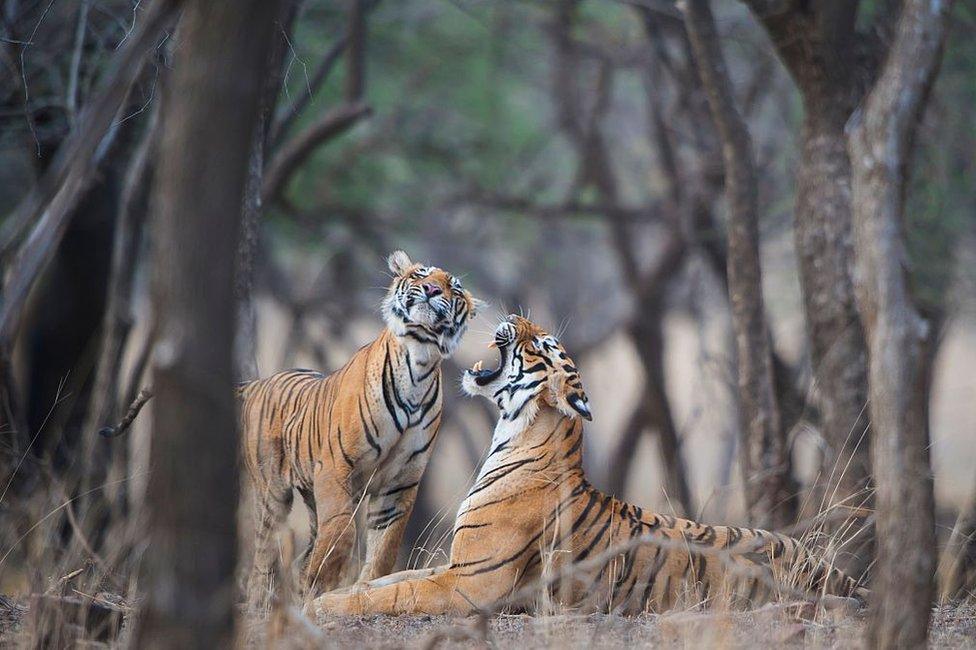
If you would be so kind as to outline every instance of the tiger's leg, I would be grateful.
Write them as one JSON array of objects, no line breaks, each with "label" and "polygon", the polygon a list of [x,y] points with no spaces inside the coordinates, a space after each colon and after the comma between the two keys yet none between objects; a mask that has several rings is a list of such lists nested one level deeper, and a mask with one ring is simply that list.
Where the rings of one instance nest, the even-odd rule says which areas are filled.
[{"label": "tiger's leg", "polygon": [[349,487],[346,481],[323,472],[315,477],[314,491],[317,528],[305,572],[304,581],[307,593],[313,595],[334,588],[342,579],[344,570],[354,545],[356,532],[355,519],[355,504]]},{"label": "tiger's leg", "polygon": [[267,608],[272,588],[272,577],[274,564],[275,542],[275,532],[287,516],[291,509],[293,495],[291,489],[283,486],[273,486],[269,485],[262,488],[255,487],[256,532],[252,568],[248,579],[246,596],[249,611],[260,611]]},{"label": "tiger's leg", "polygon": [[297,558],[293,561],[293,568],[297,569],[298,575],[304,577],[306,573],[307,568],[315,543],[318,527],[317,513],[314,498],[314,494],[312,490],[304,489],[298,489],[299,494],[301,495],[308,511],[309,525],[309,536],[306,547]]},{"label": "tiger's leg", "polygon": [[362,583],[390,574],[394,567],[407,523],[416,499],[419,477],[416,479],[406,479],[370,497],[366,523],[366,558],[358,579]]},{"label": "tiger's leg", "polygon": [[381,587],[342,592],[328,593],[314,600],[314,609],[317,615],[332,614],[358,615],[373,614],[445,614],[468,615],[480,609],[488,608],[510,594],[516,583],[517,569],[511,566],[481,574],[463,574],[463,569],[449,568],[425,578],[398,581]]},{"label": "tiger's leg", "polygon": [[349,594],[366,589],[374,589],[405,581],[426,578],[442,573],[450,568],[449,564],[441,565],[419,569],[410,569],[388,574],[382,577],[366,582],[358,582],[354,584],[336,589],[329,592],[331,594]]}]

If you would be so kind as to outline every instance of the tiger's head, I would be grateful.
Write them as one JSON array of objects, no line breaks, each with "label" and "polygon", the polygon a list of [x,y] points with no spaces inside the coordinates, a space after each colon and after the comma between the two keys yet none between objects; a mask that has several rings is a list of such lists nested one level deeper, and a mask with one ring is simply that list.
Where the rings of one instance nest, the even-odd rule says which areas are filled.
[{"label": "tiger's head", "polygon": [[456,277],[439,268],[412,262],[404,251],[396,251],[388,257],[389,268],[393,275],[393,280],[382,303],[382,312],[388,328],[398,336],[408,337],[422,343],[436,346],[443,357],[449,357],[456,349],[467,328],[468,320],[476,315],[476,310],[479,303],[462,285]]},{"label": "tiger's head", "polygon": [[532,420],[542,402],[570,417],[580,417],[590,420],[591,414],[577,367],[558,340],[534,323],[520,316],[510,315],[496,329],[491,347],[497,348],[500,358],[498,368],[484,369],[480,361],[463,373],[462,386],[470,396],[481,395],[493,401],[499,407],[503,421]]}]

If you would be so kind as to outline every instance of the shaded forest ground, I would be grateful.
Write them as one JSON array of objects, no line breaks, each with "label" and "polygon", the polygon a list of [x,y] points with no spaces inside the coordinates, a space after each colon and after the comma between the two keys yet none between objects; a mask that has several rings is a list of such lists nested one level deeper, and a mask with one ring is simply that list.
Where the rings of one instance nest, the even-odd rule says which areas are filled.
[{"label": "shaded forest ground", "polygon": [[[274,621],[248,619],[247,625],[253,647],[305,648],[310,647],[368,648],[494,647],[543,648],[609,648],[635,646],[674,647],[802,647],[845,648],[863,647],[864,616],[847,613],[815,612],[792,605],[776,604],[753,611],[727,614],[683,611],[629,618],[602,614],[534,616],[516,614],[497,616],[486,622],[475,617],[457,619],[441,616],[375,616],[330,618],[313,622],[295,611],[278,616]],[[935,608],[928,642],[932,648],[961,648],[976,645],[976,605],[972,602]],[[23,643],[31,621],[25,603],[0,602],[0,648]],[[126,647],[130,625],[126,625],[116,643],[89,642],[85,647]]]}]

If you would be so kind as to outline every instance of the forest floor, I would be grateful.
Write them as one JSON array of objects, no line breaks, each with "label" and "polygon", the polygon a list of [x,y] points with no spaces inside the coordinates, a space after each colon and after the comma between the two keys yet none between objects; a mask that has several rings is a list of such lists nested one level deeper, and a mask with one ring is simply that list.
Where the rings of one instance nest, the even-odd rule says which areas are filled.
[{"label": "forest floor", "polygon": [[[606,615],[560,615],[536,617],[524,615],[493,616],[487,626],[476,618],[455,620],[444,617],[344,617],[320,621],[325,646],[375,648],[483,647],[530,649],[538,648],[587,649],[642,646],[665,647],[772,647],[793,646],[835,648],[863,648],[864,621],[862,617],[821,615],[812,620],[799,619],[789,608],[772,606],[753,611],[718,614],[694,612],[681,612],[630,618]],[[934,612],[930,642],[932,648],[959,648],[976,646],[976,605],[940,608]]]},{"label": "forest floor", "polygon": [[[746,612],[675,612],[659,615],[648,614],[633,618],[600,614],[532,616],[524,615],[499,615],[489,619],[436,616],[403,616],[327,617],[314,623],[297,612],[270,621],[250,619],[246,623],[252,647],[283,648],[515,648],[529,650],[537,648],[594,649],[640,646],[655,647],[776,647],[863,648],[864,616],[838,612],[811,612],[808,605],[778,604]],[[934,609],[929,643],[932,648],[976,648],[976,602]],[[34,647],[26,603],[14,612],[8,609],[0,614],[0,647]],[[85,647],[131,647],[128,629],[124,629],[113,643],[85,642]]]}]

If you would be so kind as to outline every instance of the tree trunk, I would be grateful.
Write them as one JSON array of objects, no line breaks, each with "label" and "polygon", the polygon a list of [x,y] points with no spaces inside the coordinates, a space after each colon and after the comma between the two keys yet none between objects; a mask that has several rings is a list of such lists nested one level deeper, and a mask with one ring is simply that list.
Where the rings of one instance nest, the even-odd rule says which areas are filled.
[{"label": "tree trunk", "polygon": [[740,451],[745,480],[747,506],[752,524],[765,528],[782,528],[794,522],[796,514],[796,489],[793,481],[790,451],[781,422],[776,396],[768,326],[765,318],[760,261],[758,220],[758,187],[750,134],[738,111],[708,0],[689,0],[686,6],[685,19],[699,73],[708,98],[713,120],[721,140],[725,167],[725,185],[729,208],[728,231],[728,284],[733,326],[736,342],[740,423],[743,440]]},{"label": "tree trunk", "polygon": [[[826,0],[811,5],[745,0],[770,35],[777,53],[802,94],[804,109],[794,220],[794,232],[808,341],[825,448],[816,502],[824,510],[837,506],[870,506],[870,442],[867,438],[867,351],[853,290],[850,167],[844,126],[862,95],[863,80],[871,74],[864,51],[872,41],[856,33],[857,0]],[[859,541],[847,545],[851,553],[834,559],[841,567],[858,575],[870,564],[870,530],[854,519],[831,528]]]},{"label": "tree trunk", "polygon": [[155,400],[153,413],[152,466],[148,491],[150,547],[145,556],[148,596],[138,632],[139,647],[206,648],[233,646],[237,509],[239,488],[233,350],[236,311],[234,295],[235,264],[250,146],[258,120],[263,71],[270,52],[279,3],[259,0],[231,3],[187,0],[184,9],[171,84],[164,89],[161,137],[153,197],[153,298],[157,338],[153,374]]},{"label": "tree trunk", "polygon": [[930,325],[920,317],[909,292],[905,243],[902,234],[906,190],[914,135],[941,60],[948,10],[951,0],[908,0],[904,6],[895,41],[879,78],[850,137],[855,243],[857,254],[857,298],[869,342],[870,417],[875,436],[873,454],[877,504],[878,556],[874,586],[876,601],[868,631],[868,644],[873,647],[917,647],[925,645],[933,592],[933,573],[935,566],[934,499],[928,448],[926,341],[932,334]]},{"label": "tree trunk", "polygon": [[262,190],[265,162],[270,144],[270,134],[284,74],[283,63],[294,21],[299,8],[300,0],[283,0],[277,22],[283,34],[276,36],[271,55],[265,64],[263,73],[264,79],[260,100],[258,125],[252,137],[242,215],[241,235],[238,248],[235,290],[238,306],[238,319],[235,343],[235,355],[238,380],[256,379],[260,373],[257,364],[257,316],[253,295],[255,254],[259,235],[259,220],[263,209]]}]

